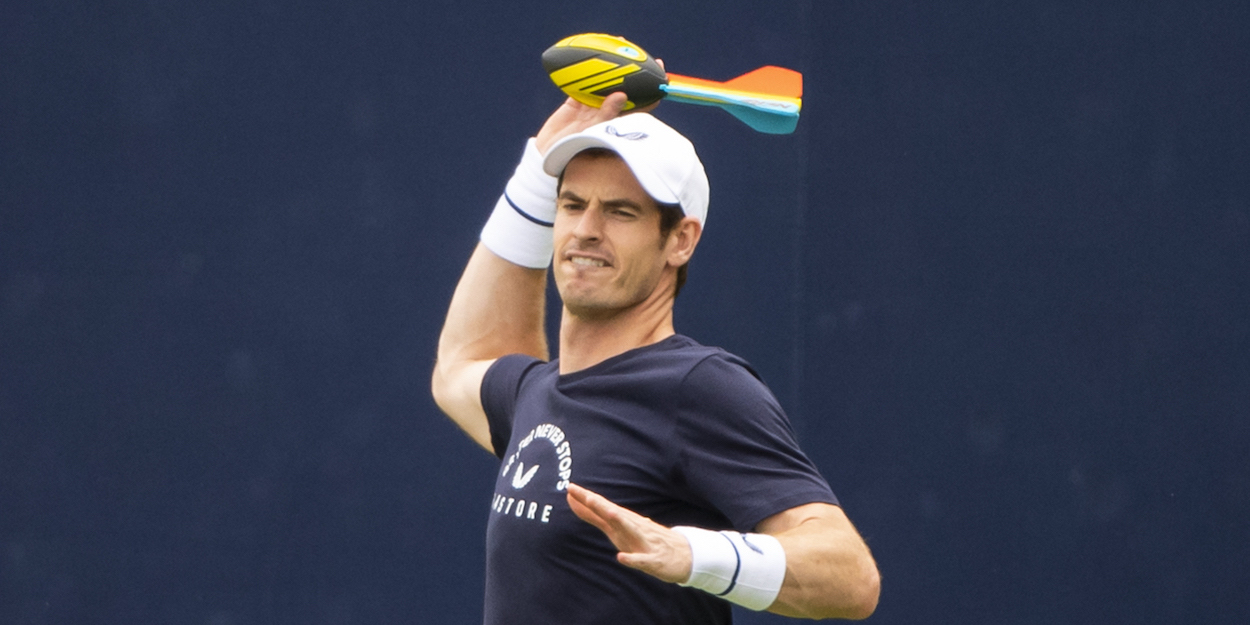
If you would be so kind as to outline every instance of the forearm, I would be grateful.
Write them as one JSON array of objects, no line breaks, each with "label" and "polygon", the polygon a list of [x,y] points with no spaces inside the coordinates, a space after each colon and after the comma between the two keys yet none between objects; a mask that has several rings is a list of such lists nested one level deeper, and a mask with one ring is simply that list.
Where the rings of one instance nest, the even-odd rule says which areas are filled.
[{"label": "forearm", "polygon": [[844,524],[824,518],[812,517],[787,530],[773,535],[781,542],[786,554],[786,570],[784,582],[776,600],[767,610],[787,616],[818,619],[829,618],[862,619],[872,614],[877,604],[880,585],[878,569],[867,546],[848,521]]},{"label": "forearm", "polygon": [[440,362],[491,360],[507,354],[524,353],[543,359],[547,359],[547,343],[544,329],[546,270],[526,268],[501,259],[480,243],[473,253],[455,290],[439,340],[437,356]]},{"label": "forearm", "polygon": [[[743,536],[735,532],[718,532],[690,527],[668,528],[572,483],[568,492],[569,505],[576,515],[602,531],[619,551],[618,561],[662,580],[692,586],[756,610],[765,609],[785,616],[818,619],[835,618],[864,619],[875,610],[879,593],[879,575],[869,549],[839,507],[827,504],[805,504],[770,517],[756,526],[757,533]],[[775,539],[784,553],[779,558],[775,547],[766,543]],[[776,596],[761,595],[765,587]],[[743,591],[744,586],[758,590]]]},{"label": "forearm", "polygon": [[491,450],[489,430],[479,396],[481,380],[490,362],[504,355],[522,353],[546,360],[548,351],[544,325],[546,270],[525,268],[502,259],[480,244],[473,253],[455,290],[439,340],[431,388],[435,400],[442,410],[482,447]]}]

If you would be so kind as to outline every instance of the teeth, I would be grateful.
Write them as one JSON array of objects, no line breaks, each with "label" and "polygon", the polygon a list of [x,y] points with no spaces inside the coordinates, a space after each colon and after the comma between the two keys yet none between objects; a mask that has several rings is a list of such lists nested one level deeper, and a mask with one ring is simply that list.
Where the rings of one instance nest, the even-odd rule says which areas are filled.
[{"label": "teeth", "polygon": [[606,263],[602,260],[583,257],[572,257],[571,260],[572,263],[585,266],[602,267],[606,266]]}]

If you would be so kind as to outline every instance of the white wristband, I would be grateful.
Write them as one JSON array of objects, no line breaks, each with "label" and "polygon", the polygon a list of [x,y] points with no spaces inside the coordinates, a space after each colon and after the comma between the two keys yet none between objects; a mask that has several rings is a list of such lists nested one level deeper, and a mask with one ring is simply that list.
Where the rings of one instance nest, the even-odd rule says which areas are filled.
[{"label": "white wristband", "polygon": [[522,159],[481,232],[480,239],[485,246],[497,255],[515,264],[532,268],[547,268],[551,262],[553,251],[552,230],[556,209],[556,178],[546,174],[542,167],[543,157],[536,147],[535,140],[531,138],[527,143]]},{"label": "white wristband", "polygon": [[775,601],[785,579],[786,559],[784,550],[777,538],[764,534],[744,534],[733,531],[713,531],[687,526],[678,526],[671,528],[686,537],[692,551],[692,570],[690,578],[680,585],[700,589],[752,610],[765,610]]}]

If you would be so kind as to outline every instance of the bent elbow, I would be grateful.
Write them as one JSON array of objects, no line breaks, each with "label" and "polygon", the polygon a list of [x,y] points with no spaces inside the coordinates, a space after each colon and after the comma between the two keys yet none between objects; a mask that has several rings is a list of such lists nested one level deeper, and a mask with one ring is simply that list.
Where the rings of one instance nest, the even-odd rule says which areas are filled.
[{"label": "bent elbow", "polygon": [[871,558],[867,558],[853,577],[845,578],[837,592],[831,594],[829,603],[822,608],[805,616],[818,620],[827,619],[863,620],[872,615],[877,608],[880,592],[880,575],[875,563]]},{"label": "bent elbow", "polygon": [[446,376],[440,362],[436,362],[430,377],[430,389],[431,395],[437,406],[446,413],[448,400],[449,388]]},{"label": "bent elbow", "polygon": [[881,596],[881,572],[877,570],[875,562],[869,562],[860,576],[860,580],[851,594],[851,600],[844,613],[844,619],[855,620],[868,619],[876,610],[876,605]]}]

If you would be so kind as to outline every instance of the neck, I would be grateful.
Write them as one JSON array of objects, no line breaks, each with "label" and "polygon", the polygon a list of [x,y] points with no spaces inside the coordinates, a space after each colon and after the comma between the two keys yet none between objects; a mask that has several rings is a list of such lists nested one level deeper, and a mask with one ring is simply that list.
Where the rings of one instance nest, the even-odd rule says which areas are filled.
[{"label": "neck", "polygon": [[574,313],[565,306],[563,310],[559,341],[559,366],[561,375],[582,370],[615,356],[637,348],[656,343],[674,334],[673,317],[673,298],[669,296],[658,301],[648,300],[628,309],[600,317]]}]

